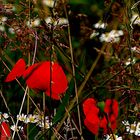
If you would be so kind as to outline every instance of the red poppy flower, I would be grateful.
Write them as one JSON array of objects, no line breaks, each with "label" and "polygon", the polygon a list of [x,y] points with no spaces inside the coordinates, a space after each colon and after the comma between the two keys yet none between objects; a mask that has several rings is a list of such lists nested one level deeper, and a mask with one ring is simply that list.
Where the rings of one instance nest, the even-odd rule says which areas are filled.
[{"label": "red poppy flower", "polygon": [[84,123],[87,128],[94,134],[96,134],[94,135],[98,134],[99,128],[103,128],[104,131],[108,130],[107,129],[107,121],[104,115],[101,119],[99,116],[99,109],[96,105],[96,101],[92,98],[90,98],[86,100],[83,104],[83,109],[86,119],[85,117]]},{"label": "red poppy flower", "polygon": [[[85,115],[85,119],[84,122],[85,126],[94,134],[98,134],[99,129],[102,128],[104,134],[108,133],[108,123],[110,124],[110,128],[114,131],[115,130],[117,125],[116,126],[117,122],[116,124],[116,119],[118,115],[118,104],[116,100],[107,99],[105,103],[104,113],[105,112],[106,112],[108,116],[109,113],[108,120],[107,120],[106,116],[102,114],[100,117],[99,113],[100,115],[99,110],[99,109],[96,105],[96,101],[92,98],[90,98],[86,100],[83,104],[83,110]],[[115,107],[116,109],[117,112],[115,112]],[[108,121],[109,119],[109,123]]]},{"label": "red poppy flower", "polygon": [[22,75],[25,70],[26,65],[24,60],[23,59],[19,59],[16,64],[15,64],[13,68],[6,78],[5,81],[5,82],[9,82],[15,80],[15,79],[21,77],[19,76],[23,76]]},{"label": "red poppy flower", "polygon": [[[65,90],[66,92],[68,82],[65,74],[63,71],[63,70],[59,64],[55,62],[46,61],[39,63],[33,64],[35,65],[29,66],[25,71],[25,63],[23,59],[20,59],[16,64],[12,70],[7,76],[5,81],[8,82],[13,80],[17,77],[21,76],[21,74],[26,81],[26,84],[31,88],[35,90],[40,90],[44,91],[47,95],[52,97],[54,99],[59,100],[60,98],[60,94],[64,94]],[[20,68],[18,67],[22,67],[22,69]],[[23,67],[24,65],[24,69]]]},{"label": "red poppy flower", "polygon": [[117,118],[118,114],[118,109],[119,111],[118,106],[118,102],[114,99],[107,99],[105,103],[104,111],[104,113],[105,111],[110,118],[112,114],[115,118]]},{"label": "red poppy flower", "polygon": [[[53,62],[52,65],[51,72],[50,70],[51,64],[50,66],[50,61],[46,61],[44,62],[35,64],[31,66],[24,72],[23,76],[25,79],[27,84],[30,88],[38,90],[42,90],[45,91],[46,94],[57,100],[60,99],[59,95],[65,92],[67,88],[67,83],[68,85],[67,79],[60,65],[56,63]],[[50,96],[50,92],[52,93]],[[51,78],[51,82],[50,80]],[[51,87],[50,85],[51,83]]]},{"label": "red poppy flower", "polygon": [[9,126],[6,122],[2,122],[0,126],[0,140],[8,140],[6,139],[10,138],[10,130]]}]

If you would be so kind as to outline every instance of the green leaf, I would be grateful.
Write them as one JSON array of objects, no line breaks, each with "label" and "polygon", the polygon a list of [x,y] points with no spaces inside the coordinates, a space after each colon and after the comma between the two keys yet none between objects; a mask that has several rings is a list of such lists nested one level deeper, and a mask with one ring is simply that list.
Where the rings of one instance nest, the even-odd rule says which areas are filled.
[{"label": "green leaf", "polygon": [[70,0],[70,4],[88,4],[88,0]]},{"label": "green leaf", "polygon": [[69,96],[70,96],[68,93],[68,91],[65,95],[65,96],[62,100],[62,102],[58,108],[58,109],[55,116],[53,118],[53,123],[57,123],[63,116],[65,112],[65,108],[67,105],[69,100]]},{"label": "green leaf", "polygon": [[100,101],[102,102],[98,102],[98,106],[100,109],[102,113],[104,111],[104,107],[105,105],[104,101]]},{"label": "green leaf", "polygon": [[28,124],[28,139],[30,140],[34,140],[39,131],[39,130],[38,126],[37,128],[35,124],[30,124],[32,123]]}]

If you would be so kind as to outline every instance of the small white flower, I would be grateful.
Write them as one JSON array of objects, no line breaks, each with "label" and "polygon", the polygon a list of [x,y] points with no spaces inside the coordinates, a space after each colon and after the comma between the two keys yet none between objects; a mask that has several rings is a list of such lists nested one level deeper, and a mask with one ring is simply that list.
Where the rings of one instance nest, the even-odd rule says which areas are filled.
[{"label": "small white flower", "polygon": [[0,120],[2,120],[2,119],[6,121],[8,121],[7,118],[8,120],[9,116],[7,113],[3,113],[3,115],[0,111]]},{"label": "small white flower", "polygon": [[130,125],[128,121],[125,120],[121,122],[126,126],[126,125]]},{"label": "small white flower", "polygon": [[135,134],[136,136],[140,136],[140,122],[138,122],[136,128]]},{"label": "small white flower", "polygon": [[53,21],[52,17],[47,17],[45,20],[46,23],[48,24],[52,24],[53,22]]},{"label": "small white flower", "polygon": [[27,117],[25,121],[23,122],[28,123],[34,123],[38,122],[38,120],[36,116],[36,115],[29,114],[28,116],[27,114]]},{"label": "small white flower", "polygon": [[126,67],[127,66],[131,64],[135,64],[136,62],[136,58],[132,58],[134,59],[132,60],[129,58],[125,63]]},{"label": "small white flower", "polygon": [[134,123],[130,125],[130,131],[129,131],[131,134],[135,132],[136,130],[136,122],[134,122]]},{"label": "small white flower", "polygon": [[[54,0],[43,0],[43,4],[49,7],[54,8],[52,7],[56,6],[56,4]],[[55,5],[54,6],[54,4],[55,4]]]},{"label": "small white flower", "polygon": [[7,21],[8,18],[6,17],[2,17],[1,20],[3,22]]},{"label": "small white flower", "polygon": [[9,28],[8,30],[11,34],[15,34],[15,30],[13,28]]},{"label": "small white flower", "polygon": [[34,25],[32,26],[36,26],[35,27],[40,25],[40,19],[38,18],[34,20],[32,24]]},{"label": "small white flower", "polygon": [[131,50],[135,52],[136,51],[136,47],[132,47]]},{"label": "small white flower", "polygon": [[24,121],[22,122],[26,121],[27,115],[21,114],[22,115],[17,115],[17,119],[20,121]]},{"label": "small white flower", "polygon": [[44,121],[42,120],[46,119],[44,120],[48,122],[49,121],[49,117],[47,116],[46,115],[44,119],[44,114],[37,114],[39,115],[35,115],[37,120],[40,121]]},{"label": "small white flower", "polygon": [[3,113],[3,117],[6,119],[10,118],[9,117],[8,113]]},{"label": "small white flower", "polygon": [[118,30],[118,32],[119,36],[123,36],[124,34],[122,30]]},{"label": "small white flower", "polygon": [[67,19],[65,18],[59,18],[58,20],[54,22],[54,26],[59,25],[64,25],[69,23]]},{"label": "small white flower", "polygon": [[21,126],[17,126],[17,127],[14,125],[13,124],[10,128],[12,129],[10,130],[17,131],[23,131],[23,127]]},{"label": "small white flower", "polygon": [[[48,121],[45,121],[45,123],[44,123],[44,121],[40,121],[38,124],[38,126],[46,129],[50,128],[50,126],[53,124],[48,122]],[[45,124],[45,125],[44,124]]]},{"label": "small white flower", "polygon": [[107,25],[107,23],[104,23],[100,21],[95,24],[94,25],[95,28],[98,28],[105,29]]},{"label": "small white flower", "polygon": [[117,135],[113,134],[113,136],[111,133],[110,135],[106,135],[106,139],[104,140],[115,140],[113,139],[118,140],[122,140],[122,139],[121,135],[120,137]]},{"label": "small white flower", "polygon": [[101,38],[99,38],[101,42],[108,42],[113,43],[121,41],[120,40],[120,36],[124,35],[123,34],[123,31],[121,30],[113,30],[107,33],[103,33],[100,37]]},{"label": "small white flower", "polygon": [[25,24],[29,27],[36,27],[40,25],[40,19],[38,17],[37,19],[25,22],[27,23]]},{"label": "small white flower", "polygon": [[53,26],[55,26],[64,25],[69,23],[67,19],[65,18],[60,18],[57,20],[53,20],[53,18],[51,17],[47,17],[45,20],[46,23],[49,24],[53,24]]}]

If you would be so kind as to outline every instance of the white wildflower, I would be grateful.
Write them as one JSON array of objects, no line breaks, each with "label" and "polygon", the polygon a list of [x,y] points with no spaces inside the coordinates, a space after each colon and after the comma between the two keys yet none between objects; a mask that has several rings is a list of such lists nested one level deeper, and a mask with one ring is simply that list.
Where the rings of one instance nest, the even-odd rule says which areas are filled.
[{"label": "white wildflower", "polygon": [[112,30],[111,32],[105,33],[102,34],[99,39],[100,39],[101,42],[111,42],[109,43],[119,42],[120,40],[120,36],[124,35],[123,34],[123,31],[121,30]]},{"label": "white wildflower", "polygon": [[136,122],[134,122],[134,123],[130,125],[130,131],[129,131],[131,134],[135,132],[136,130]]},{"label": "white wildflower", "polygon": [[65,18],[59,18],[58,20],[54,22],[54,26],[59,25],[63,25],[68,24],[68,20]]},{"label": "white wildflower", "polygon": [[127,66],[131,64],[135,64],[136,62],[136,58],[132,58],[134,59],[132,60],[129,58],[125,63],[126,67]]},{"label": "white wildflower", "polygon": [[9,28],[8,30],[11,34],[15,34],[15,30],[13,28]]},{"label": "white wildflower", "polygon": [[126,132],[129,132],[130,130],[130,125],[128,121],[125,120],[121,122],[123,123],[121,124],[125,125],[126,129]]},{"label": "white wildflower", "polygon": [[53,22],[53,21],[52,17],[47,17],[45,20],[46,23],[48,24],[52,24]]},{"label": "white wildflower", "polygon": [[29,21],[27,21],[26,24],[28,27],[36,27],[40,25],[40,19],[39,18]]},{"label": "white wildflower", "polygon": [[125,125],[126,131],[127,133],[134,134],[137,136],[140,136],[140,122],[137,123],[135,120],[134,123],[130,124],[129,123],[128,121],[123,121],[121,122]]},{"label": "white wildflower", "polygon": [[6,22],[8,18],[6,17],[2,17],[1,20],[1,22]]},{"label": "white wildflower", "polygon": [[3,117],[6,119],[10,118],[9,117],[8,113],[3,113]]},{"label": "white wildflower", "polygon": [[26,121],[23,122],[27,123],[34,123],[38,122],[38,117],[37,119],[36,115],[28,114],[30,115],[27,115]]},{"label": "white wildflower", "polygon": [[20,121],[21,121],[25,122],[27,117],[27,115],[21,114],[22,115],[17,115],[17,119]]},{"label": "white wildflower", "polygon": [[22,131],[23,129],[23,127],[21,126],[17,126],[16,128],[16,125],[13,125],[9,128],[11,128],[11,130],[18,132],[18,131]]},{"label": "white wildflower", "polygon": [[100,29],[105,29],[107,25],[107,23],[104,23],[100,21],[95,24],[94,25],[95,28],[100,28],[98,29],[102,28]]},{"label": "white wildflower", "polygon": [[68,24],[68,20],[67,19],[62,17],[62,18],[57,19],[59,20],[55,20],[51,17],[47,17],[45,20],[46,23],[48,24],[52,24],[54,26],[63,25]]},{"label": "white wildflower", "polygon": [[42,0],[43,4],[49,7],[54,8],[52,7],[56,6],[56,4],[54,0],[43,0],[43,2]]},{"label": "white wildflower", "polygon": [[140,136],[140,122],[138,122],[136,128],[135,134],[136,136]]},{"label": "white wildflower", "polygon": [[7,120],[9,117],[8,113],[3,113],[3,115],[0,111],[0,120],[2,120],[9,121]]},{"label": "white wildflower", "polygon": [[43,120],[39,122],[38,125],[38,126],[46,129],[51,128],[49,127],[53,124],[48,122],[50,121],[46,121],[44,122]]},{"label": "white wildflower", "polygon": [[104,140],[115,140],[113,139],[118,140],[122,140],[122,139],[121,135],[120,138],[118,135],[112,134],[114,135],[110,134],[112,135],[106,135],[106,139]]}]

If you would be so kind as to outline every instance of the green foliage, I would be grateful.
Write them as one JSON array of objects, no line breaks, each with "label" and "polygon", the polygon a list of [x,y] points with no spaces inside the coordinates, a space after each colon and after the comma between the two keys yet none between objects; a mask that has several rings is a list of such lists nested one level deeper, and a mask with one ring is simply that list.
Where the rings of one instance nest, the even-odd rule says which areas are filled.
[{"label": "green foliage", "polygon": [[[5,112],[6,109],[16,123],[16,116],[21,108],[22,112],[27,114],[32,113],[47,115],[52,123],[49,129],[38,128],[36,124],[27,123],[27,127],[25,135],[28,139],[32,140],[37,136],[43,139],[46,137],[50,139],[69,139],[75,137],[78,139],[87,139],[94,138],[93,134],[84,126],[84,118],[82,104],[84,100],[90,97],[94,97],[97,101],[98,105],[103,112],[104,106],[104,101],[109,98],[114,98],[119,101],[120,109],[120,113],[118,119],[118,126],[116,130],[117,134],[124,134],[124,127],[122,123],[123,120],[129,120],[132,124],[135,120],[139,120],[139,94],[140,90],[139,69],[140,65],[139,32],[140,26],[135,21],[136,19],[132,21],[132,17],[138,9],[139,2],[134,8],[135,1],[133,0],[124,1],[114,0],[109,1],[107,0],[66,0],[58,1],[54,6],[45,4],[40,0],[21,0],[14,1],[8,0],[3,2],[0,8],[0,70],[0,97],[1,101],[0,106],[0,112]],[[44,97],[44,91],[36,91],[32,89],[28,90],[26,95],[26,81],[19,77],[18,81],[13,81],[10,83],[5,83],[4,81],[7,75],[19,58],[24,58],[27,64],[27,67],[33,63],[33,59],[36,63],[47,60],[58,62],[66,74],[68,81],[68,88],[66,92],[59,101],[56,101],[47,96]],[[111,37],[109,36],[111,31],[115,31],[111,35]],[[24,94],[27,98],[23,100]],[[106,27],[102,26],[105,22]],[[122,31],[120,34],[116,31]],[[11,120],[8,123],[13,124]],[[16,134],[15,139],[19,136]],[[125,134],[123,137],[127,139]],[[103,135],[100,136],[103,140]],[[22,137],[23,135],[19,133]]]}]

